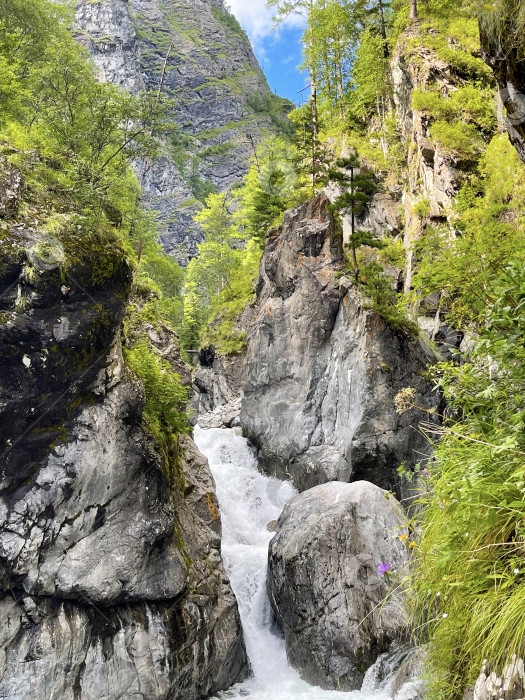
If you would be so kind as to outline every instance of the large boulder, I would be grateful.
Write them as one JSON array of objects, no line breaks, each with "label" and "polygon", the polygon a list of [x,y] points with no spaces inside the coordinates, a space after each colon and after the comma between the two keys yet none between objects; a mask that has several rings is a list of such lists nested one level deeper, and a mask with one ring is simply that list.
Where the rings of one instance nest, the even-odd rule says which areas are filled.
[{"label": "large boulder", "polygon": [[248,334],[247,376],[241,413],[241,422],[245,436],[258,448],[261,468],[270,475],[292,480],[300,491],[325,482],[365,479],[387,489],[395,489],[405,497],[397,470],[402,462],[408,470],[430,451],[429,440],[417,429],[422,412],[413,409],[401,415],[395,412],[394,398],[402,388],[413,387],[415,404],[428,410],[437,405],[437,399],[425,377],[426,366],[433,358],[427,347],[404,330],[394,328],[366,307],[365,300],[350,281],[341,276],[344,270],[342,237],[336,232],[326,196],[322,195],[286,213],[282,230],[269,238],[261,261],[258,301],[254,320]]},{"label": "large boulder", "polygon": [[[408,562],[408,549],[399,537],[407,533],[402,507],[391,495],[371,483],[360,481],[352,484],[333,482],[318,486],[295,497],[286,505],[278,522],[277,533],[270,543],[269,556],[268,589],[271,604],[277,620],[284,632],[288,657],[291,663],[309,683],[326,688],[344,691],[360,688],[366,670],[395,643],[404,643],[406,621],[401,579]],[[388,573],[380,574],[379,565],[390,566]]]}]

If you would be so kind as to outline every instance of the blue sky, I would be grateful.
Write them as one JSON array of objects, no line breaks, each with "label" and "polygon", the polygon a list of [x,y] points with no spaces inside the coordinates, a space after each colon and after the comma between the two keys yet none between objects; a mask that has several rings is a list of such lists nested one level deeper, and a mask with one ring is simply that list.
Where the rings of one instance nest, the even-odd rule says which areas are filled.
[{"label": "blue sky", "polygon": [[301,101],[301,95],[297,92],[307,84],[306,75],[302,73],[296,68],[301,62],[301,47],[299,43],[302,33],[303,19],[296,15],[291,17],[278,29],[274,31],[272,25],[272,11],[267,9],[265,5],[265,0],[227,0],[230,8],[250,37],[254,50],[267,77],[270,87],[280,95],[288,98],[296,103]]}]

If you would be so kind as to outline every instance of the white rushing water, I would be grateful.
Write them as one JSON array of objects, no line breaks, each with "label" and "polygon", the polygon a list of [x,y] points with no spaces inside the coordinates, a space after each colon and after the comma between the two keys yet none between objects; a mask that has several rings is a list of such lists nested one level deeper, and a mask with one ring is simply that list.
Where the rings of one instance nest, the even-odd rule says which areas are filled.
[{"label": "white rushing water", "polygon": [[253,677],[218,696],[223,700],[234,700],[248,697],[252,700],[389,700],[388,680],[378,684],[374,679],[374,670],[368,674],[362,687],[371,688],[383,685],[383,690],[365,690],[350,692],[327,691],[309,686],[287,662],[283,637],[272,629],[272,615],[266,592],[267,559],[268,545],[273,535],[268,529],[268,524],[278,518],[286,502],[296,493],[291,483],[269,478],[258,472],[256,460],[246,440],[232,430],[218,429],[203,430],[197,426],[195,430],[195,440],[200,450],[207,456],[215,480],[221,512],[223,533],[222,552],[225,566],[238,602],[247,650],[253,670]]}]

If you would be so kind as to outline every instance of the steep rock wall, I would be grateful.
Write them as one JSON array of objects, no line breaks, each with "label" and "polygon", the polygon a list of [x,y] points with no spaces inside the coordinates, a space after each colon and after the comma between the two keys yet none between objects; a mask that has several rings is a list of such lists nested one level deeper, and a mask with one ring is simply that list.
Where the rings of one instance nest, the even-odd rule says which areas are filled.
[{"label": "steep rock wall", "polygon": [[424,377],[426,366],[434,357],[422,342],[412,339],[407,333],[391,328],[378,316],[367,309],[364,300],[348,279],[339,278],[343,270],[342,238],[335,232],[331,216],[327,210],[328,200],[322,195],[286,213],[282,229],[268,240],[261,264],[256,315],[248,336],[247,376],[241,414],[241,423],[245,434],[258,448],[261,467],[269,474],[292,479],[301,491],[327,481],[368,480],[384,488],[403,490],[396,468],[403,462],[410,469],[429,451],[428,443],[417,428],[422,415],[413,410],[400,416],[395,412],[394,397],[404,387],[414,387],[416,404],[428,409],[436,405],[436,399]]},{"label": "steep rock wall", "polygon": [[273,96],[251,48],[248,38],[220,0],[79,0],[75,28],[79,42],[88,47],[103,79],[136,92],[145,88],[157,92],[162,81],[162,93],[173,100],[171,115],[180,130],[164,143],[164,157],[154,164],[138,164],[137,173],[144,186],[144,203],[158,213],[161,236],[165,249],[183,263],[196,254],[196,246],[202,239],[202,232],[193,217],[210,188],[221,191],[240,181],[247,171],[253,151],[250,139],[256,142],[278,128],[268,113],[271,103],[282,118],[287,110],[287,102]]},{"label": "steep rock wall", "polygon": [[[132,277],[123,253],[113,241],[95,241],[78,233],[54,239],[16,219],[16,197],[6,221],[0,220],[0,426],[0,616],[0,696],[40,700],[86,698],[170,700],[196,700],[230,686],[246,672],[247,664],[235,598],[225,575],[220,556],[220,527],[213,481],[208,465],[189,438],[183,438],[178,454],[172,451],[168,465],[142,427],[143,388],[123,362],[119,335]],[[15,193],[17,177],[8,171]]]}]

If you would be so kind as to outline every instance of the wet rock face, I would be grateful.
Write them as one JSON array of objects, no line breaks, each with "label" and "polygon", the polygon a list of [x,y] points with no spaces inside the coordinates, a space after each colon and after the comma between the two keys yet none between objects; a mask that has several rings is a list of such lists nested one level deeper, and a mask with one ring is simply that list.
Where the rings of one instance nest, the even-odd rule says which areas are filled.
[{"label": "wet rock face", "polygon": [[342,241],[335,231],[327,209],[328,201],[322,195],[286,214],[282,230],[268,240],[261,264],[256,315],[248,336],[247,377],[241,415],[244,433],[258,448],[261,467],[271,475],[292,479],[300,491],[328,481],[368,480],[384,488],[403,490],[396,469],[403,461],[409,469],[429,450],[427,442],[417,429],[422,415],[413,410],[400,416],[395,411],[394,398],[401,388],[414,387],[416,394],[415,404],[429,409],[436,402],[423,375],[429,359],[425,346],[402,332],[389,327],[375,314],[365,308],[362,298],[349,281],[337,276],[343,266]]},{"label": "wet rock face", "polygon": [[[293,498],[286,506],[278,522],[277,533],[270,543],[268,582],[269,597],[277,620],[284,632],[288,657],[291,663],[309,683],[325,688],[344,691],[360,688],[366,670],[395,642],[402,642],[405,634],[405,617],[402,594],[389,592],[396,575],[406,566],[408,559],[407,549],[399,538],[405,531],[403,509],[392,497],[386,498],[386,492],[367,482],[361,481],[350,484],[334,482],[315,487]],[[391,576],[378,576],[378,565],[389,563]]]},{"label": "wet rock face", "polygon": [[[13,225],[0,250],[0,542],[0,697],[46,700],[57,698],[195,700],[230,686],[244,674],[247,665],[236,603],[223,569],[220,553],[220,529],[213,480],[206,461],[189,438],[182,439],[180,456],[173,455],[169,471],[142,427],[143,388],[123,363],[119,335],[130,286],[130,270],[117,245],[74,241],[50,242],[38,231]],[[170,360],[176,364],[173,346],[164,344]],[[62,254],[66,278],[60,273],[58,261]]]},{"label": "wet rock face", "polygon": [[9,164],[6,157],[0,157],[0,218],[12,216],[16,214],[22,193],[23,187],[22,177],[19,171]]},{"label": "wet rock face", "polygon": [[[223,192],[247,173],[253,152],[249,136],[256,142],[276,129],[264,104],[272,95],[246,36],[227,12],[221,0],[78,0],[75,29],[79,41],[89,49],[103,79],[136,92],[144,88],[157,92],[162,79],[162,93],[173,100],[171,117],[181,130],[169,143],[164,156],[157,163],[138,164],[137,174],[144,187],[144,204],[157,211],[164,248],[184,264],[197,253],[196,244],[202,241],[202,230],[192,219],[210,187]],[[283,106],[283,117],[289,109]]]}]

